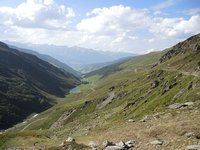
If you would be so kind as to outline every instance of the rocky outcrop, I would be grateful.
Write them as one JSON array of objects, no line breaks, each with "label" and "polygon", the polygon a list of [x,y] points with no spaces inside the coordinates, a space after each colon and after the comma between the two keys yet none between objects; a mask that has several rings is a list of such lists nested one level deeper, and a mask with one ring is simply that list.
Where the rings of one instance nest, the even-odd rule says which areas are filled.
[{"label": "rocky outcrop", "polygon": [[90,147],[85,145],[76,143],[75,139],[71,137],[67,137],[69,138],[65,141],[61,143],[59,147],[52,147],[47,149],[50,150],[79,150],[86,149],[84,150],[89,149],[87,150],[92,149]]},{"label": "rocky outcrop", "polygon": [[[186,41],[178,43],[178,44],[174,46],[165,53],[160,59],[160,63],[162,63],[166,61],[179,54],[183,54],[190,50],[197,51],[195,52],[200,52],[200,34],[193,36],[187,39]],[[195,41],[197,42],[192,42]]]},{"label": "rocky outcrop", "polygon": [[136,142],[135,141],[131,141],[131,140],[126,142],[122,141],[118,142],[119,143],[115,143],[108,141],[104,141],[102,144],[104,150],[128,150],[134,147],[135,147]]},{"label": "rocky outcrop", "polygon": [[175,103],[169,106],[168,108],[171,109],[178,109],[184,107],[192,106],[195,104],[192,102],[188,102],[184,103]]},{"label": "rocky outcrop", "polygon": [[60,117],[51,127],[52,128],[57,128],[61,127],[63,123],[71,114],[75,112],[75,109],[70,109],[72,110],[68,110],[63,113]]},{"label": "rocky outcrop", "polygon": [[100,109],[111,103],[116,97],[115,92],[113,91],[108,93],[108,97],[103,99],[104,100],[100,102],[97,106],[98,109]]}]

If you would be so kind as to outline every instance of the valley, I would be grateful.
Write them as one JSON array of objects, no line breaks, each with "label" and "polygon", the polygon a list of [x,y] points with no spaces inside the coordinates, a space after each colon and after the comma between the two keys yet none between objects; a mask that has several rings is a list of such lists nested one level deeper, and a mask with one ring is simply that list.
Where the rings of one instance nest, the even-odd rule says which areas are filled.
[{"label": "valley", "polygon": [[80,85],[77,86],[78,90],[73,91],[63,97],[56,97],[57,104],[22,123],[15,126],[0,134],[0,149],[16,148],[21,149],[45,149],[49,150],[76,149],[102,149],[125,150],[129,149],[144,150],[164,149],[169,150],[175,149],[184,150],[198,150],[200,146],[200,71],[199,67],[200,55],[199,47],[200,45],[200,33],[188,39],[160,52],[155,52],[127,59],[104,67],[98,70],[85,74]]}]

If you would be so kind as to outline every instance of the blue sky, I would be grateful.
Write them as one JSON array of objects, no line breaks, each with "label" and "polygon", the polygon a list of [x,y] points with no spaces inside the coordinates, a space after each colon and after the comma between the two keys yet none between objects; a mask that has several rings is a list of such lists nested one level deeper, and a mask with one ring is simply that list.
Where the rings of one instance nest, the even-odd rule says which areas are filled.
[{"label": "blue sky", "polygon": [[127,51],[135,53],[146,53],[151,51],[160,50],[171,46],[174,44],[200,32],[200,4],[199,0],[84,0],[14,0],[0,0],[0,29],[1,31],[0,40],[6,40],[24,43],[43,44],[65,45],[68,46],[78,46],[97,50],[110,51]]}]

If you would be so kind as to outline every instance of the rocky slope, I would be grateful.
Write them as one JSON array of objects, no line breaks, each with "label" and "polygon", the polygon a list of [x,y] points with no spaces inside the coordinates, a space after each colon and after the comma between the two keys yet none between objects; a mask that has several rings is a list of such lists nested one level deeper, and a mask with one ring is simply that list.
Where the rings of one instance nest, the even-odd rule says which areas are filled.
[{"label": "rocky slope", "polygon": [[48,108],[53,105],[53,100],[48,99],[48,94],[57,96],[62,98],[69,90],[69,89],[80,83],[79,79],[69,73],[63,72],[57,68],[50,64],[36,57],[36,56],[20,52],[14,49],[10,48],[4,43],[0,42],[0,104],[0,129],[7,128],[20,121],[29,115],[34,112],[40,112]]}]

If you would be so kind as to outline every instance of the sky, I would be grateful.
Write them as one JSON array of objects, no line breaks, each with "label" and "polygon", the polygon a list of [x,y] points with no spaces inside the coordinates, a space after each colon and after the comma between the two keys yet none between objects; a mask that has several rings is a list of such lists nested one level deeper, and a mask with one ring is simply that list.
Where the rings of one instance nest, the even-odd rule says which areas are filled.
[{"label": "sky", "polygon": [[171,46],[195,34],[200,33],[200,0],[14,0],[0,0],[0,40],[5,41],[11,41],[23,43],[59,45],[63,45],[71,47],[76,46],[102,51],[125,52],[130,52],[140,54],[148,53],[152,51],[161,50]]}]

